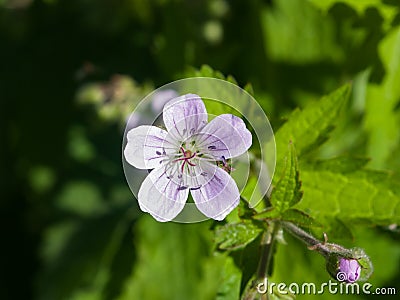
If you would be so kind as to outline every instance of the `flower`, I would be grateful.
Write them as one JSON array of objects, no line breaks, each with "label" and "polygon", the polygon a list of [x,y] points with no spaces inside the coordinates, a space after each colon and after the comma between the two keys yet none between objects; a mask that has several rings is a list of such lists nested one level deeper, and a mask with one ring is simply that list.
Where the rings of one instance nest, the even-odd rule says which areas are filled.
[{"label": "flower", "polygon": [[339,273],[345,274],[347,276],[343,276],[344,280],[342,281],[351,282],[349,283],[354,282],[358,280],[360,276],[361,271],[361,267],[358,262],[357,260],[353,259],[344,258],[340,258],[339,263]]},{"label": "flower", "polygon": [[246,127],[242,119],[230,114],[223,114],[216,117],[209,123],[206,108],[200,97],[194,94],[187,94],[170,100],[163,108],[163,119],[166,130],[153,126],[141,126],[131,129],[127,135],[127,144],[124,150],[124,156],[128,163],[139,169],[152,169],[141,185],[138,194],[138,200],[141,210],[150,213],[156,220],[164,222],[174,219],[182,210],[190,192],[197,207],[205,216],[218,220],[224,219],[239,203],[240,195],[237,185],[228,172],[217,166],[217,162],[221,162],[225,165],[227,160],[245,153],[252,144],[252,137],[250,132]]}]

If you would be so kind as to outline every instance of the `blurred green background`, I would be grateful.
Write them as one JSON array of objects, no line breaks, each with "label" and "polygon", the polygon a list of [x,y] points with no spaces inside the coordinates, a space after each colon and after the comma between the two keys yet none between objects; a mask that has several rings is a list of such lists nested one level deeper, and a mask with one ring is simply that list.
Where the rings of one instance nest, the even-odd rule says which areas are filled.
[{"label": "blurred green background", "polygon": [[[153,89],[171,81],[193,75],[204,65],[233,76],[241,86],[251,82],[257,99],[266,112],[274,128],[278,129],[284,117],[295,107],[303,107],[346,82],[353,81],[353,94],[345,115],[333,138],[318,154],[323,158],[343,153],[369,157],[371,168],[397,171],[400,165],[399,127],[400,112],[400,5],[398,0],[339,1],[327,0],[246,0],[0,0],[0,48],[1,196],[0,299],[215,299],[224,258],[213,254],[211,222],[187,225],[158,223],[140,211],[125,181],[121,161],[121,145],[125,119],[138,101]],[[381,228],[358,229],[355,242],[369,251],[376,268],[375,283],[381,286],[396,286],[399,294],[399,271],[400,243],[396,226]],[[323,268],[323,263],[301,249],[288,253],[288,247],[278,252],[275,267],[281,275],[290,270],[288,279],[308,281],[301,266],[313,266],[309,280],[325,281],[329,278]],[[290,266],[286,258],[295,255],[296,267]],[[208,67],[203,67],[202,74],[213,73]]]}]

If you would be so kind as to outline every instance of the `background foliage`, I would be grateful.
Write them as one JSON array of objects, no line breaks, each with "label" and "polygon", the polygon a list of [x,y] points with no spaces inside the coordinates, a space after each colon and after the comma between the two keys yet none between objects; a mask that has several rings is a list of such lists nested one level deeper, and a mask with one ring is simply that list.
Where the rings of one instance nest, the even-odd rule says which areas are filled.
[{"label": "background foliage", "polygon": [[[301,127],[303,135],[294,140],[305,194],[298,207],[329,227],[330,237],[350,247],[355,245],[365,248],[376,268],[370,282],[375,286],[395,286],[400,293],[400,240],[398,227],[388,225],[399,222],[399,185],[395,174],[400,166],[400,3],[393,0],[288,0],[284,1],[170,0],[96,0],[0,0],[0,48],[1,194],[1,264],[0,299],[184,299],[236,299],[245,277],[257,263],[257,257],[231,256],[215,250],[212,221],[188,225],[158,223],[140,211],[126,184],[121,165],[121,146],[124,122],[135,104],[153,88],[179,78],[196,75],[222,77],[212,69],[234,77],[241,86],[251,83],[254,95],[266,112],[277,134],[278,158],[287,154],[287,137]],[[329,278],[322,259],[291,238],[285,236],[288,245],[279,244],[274,258],[273,279],[278,282],[326,282]],[[319,98],[352,81],[350,99],[339,108]],[[330,139],[305,126],[302,118],[309,120],[323,110],[325,115],[337,109],[330,121],[322,117]],[[256,251],[258,239],[245,246]],[[375,298],[360,295],[347,298]],[[326,294],[318,298],[339,297]]]}]

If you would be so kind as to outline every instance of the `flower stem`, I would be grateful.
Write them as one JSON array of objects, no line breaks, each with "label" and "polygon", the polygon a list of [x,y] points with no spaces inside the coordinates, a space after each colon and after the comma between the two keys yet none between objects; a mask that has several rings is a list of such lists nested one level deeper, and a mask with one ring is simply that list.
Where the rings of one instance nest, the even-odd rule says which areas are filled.
[{"label": "flower stem", "polygon": [[331,247],[332,245],[339,246],[334,244],[326,243],[326,240],[324,241],[323,242],[317,239],[313,236],[294,224],[290,222],[284,221],[280,222],[280,223],[284,229],[290,233],[293,236],[301,241],[307,245],[310,250],[315,250],[325,257],[329,257],[328,256],[331,251]]},{"label": "flower stem", "polygon": [[257,289],[258,285],[264,283],[266,278],[267,278],[273,252],[274,243],[280,226],[277,222],[269,222],[268,225],[268,229],[263,234],[260,246],[261,246],[261,254],[258,265],[258,269],[255,278],[250,286],[244,294],[242,298],[244,300],[253,300],[257,299],[264,300],[270,299],[268,293],[260,294]]},{"label": "flower stem", "polygon": [[279,225],[275,222],[271,222],[269,225],[270,230],[264,232],[261,243],[261,256],[259,262],[257,274],[257,278],[263,280],[266,276],[267,278],[268,269],[269,269],[272,256],[273,248],[275,242],[275,238],[277,233],[279,229]]}]

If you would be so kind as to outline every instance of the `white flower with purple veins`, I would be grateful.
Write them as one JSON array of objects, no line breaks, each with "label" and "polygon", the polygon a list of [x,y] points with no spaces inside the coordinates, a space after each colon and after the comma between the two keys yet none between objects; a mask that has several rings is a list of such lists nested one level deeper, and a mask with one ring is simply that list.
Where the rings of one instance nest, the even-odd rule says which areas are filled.
[{"label": "white flower with purple veins", "polygon": [[151,214],[156,220],[165,222],[174,219],[183,209],[190,192],[197,207],[205,216],[218,220],[222,220],[239,204],[240,194],[236,184],[225,168],[221,168],[216,164],[238,156],[246,152],[252,144],[252,136],[242,119],[230,114],[223,114],[216,117],[209,123],[206,108],[200,97],[194,94],[188,94],[170,100],[163,108],[163,119],[166,130],[153,126],[141,126],[131,129],[127,135],[127,144],[124,150],[124,155],[128,163],[139,169],[153,169],[142,183],[138,193],[138,201],[141,209]]}]

